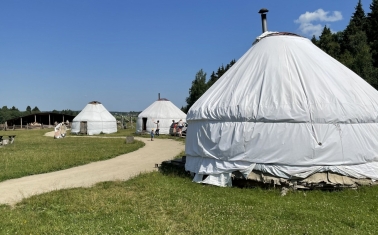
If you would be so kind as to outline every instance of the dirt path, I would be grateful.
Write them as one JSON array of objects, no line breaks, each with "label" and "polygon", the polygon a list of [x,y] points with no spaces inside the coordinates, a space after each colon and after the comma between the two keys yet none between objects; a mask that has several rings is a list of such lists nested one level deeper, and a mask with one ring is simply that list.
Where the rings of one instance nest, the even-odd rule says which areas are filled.
[{"label": "dirt path", "polygon": [[[169,160],[184,150],[184,144],[180,142],[172,140],[155,138],[153,142],[146,138],[134,138],[144,142],[146,145],[136,151],[113,158],[105,161],[95,162],[85,165],[59,171],[37,175],[29,176],[21,178],[8,180],[0,183],[0,204],[6,204],[13,205],[28,197],[56,190],[68,188],[89,187],[99,182],[119,180],[126,180],[143,172],[156,171],[155,164],[160,164],[162,161]],[[53,136],[53,134],[49,133],[48,135]]]}]

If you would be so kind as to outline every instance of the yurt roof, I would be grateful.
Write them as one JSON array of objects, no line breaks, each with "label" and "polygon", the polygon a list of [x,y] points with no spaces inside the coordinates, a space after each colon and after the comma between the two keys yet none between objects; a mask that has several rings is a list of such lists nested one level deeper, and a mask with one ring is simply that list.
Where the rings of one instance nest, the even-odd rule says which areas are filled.
[{"label": "yurt roof", "polygon": [[97,101],[92,101],[87,104],[92,104],[96,105],[97,104],[101,104],[101,102]]},{"label": "yurt roof", "polygon": [[73,121],[98,121],[96,122],[112,121],[112,122],[116,121],[115,117],[105,108],[101,102],[97,101],[90,101],[84,108],[74,119]]},{"label": "yurt roof", "polygon": [[168,99],[164,98],[160,98],[154,102],[139,114],[138,117],[144,117],[165,118],[186,118],[186,114],[182,111],[170,101]]},{"label": "yurt roof", "polygon": [[355,73],[314,45],[309,39],[286,33],[266,33],[259,37],[257,42],[195,103],[189,111],[187,118],[192,120],[203,119],[251,121],[292,122],[339,123],[347,123],[376,122],[378,110],[378,92]]}]

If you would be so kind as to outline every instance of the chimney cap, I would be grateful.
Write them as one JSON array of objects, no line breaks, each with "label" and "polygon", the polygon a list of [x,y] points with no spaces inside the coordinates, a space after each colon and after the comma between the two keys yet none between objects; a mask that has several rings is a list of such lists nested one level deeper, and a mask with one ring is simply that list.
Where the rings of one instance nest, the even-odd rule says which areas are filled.
[{"label": "chimney cap", "polygon": [[263,9],[259,9],[261,10],[257,13],[262,14],[269,12],[267,11],[269,10],[265,8],[261,8]]}]

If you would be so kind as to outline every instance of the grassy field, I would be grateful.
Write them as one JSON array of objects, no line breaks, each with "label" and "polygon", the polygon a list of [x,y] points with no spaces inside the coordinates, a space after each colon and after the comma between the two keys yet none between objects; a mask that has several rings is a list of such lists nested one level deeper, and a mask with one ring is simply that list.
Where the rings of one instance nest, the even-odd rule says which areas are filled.
[{"label": "grassy field", "polygon": [[[378,187],[362,187],[357,190],[329,191],[302,191],[290,192],[282,198],[278,190],[229,188],[223,188],[192,183],[191,178],[170,173],[153,172],[139,175],[131,180],[99,183],[93,187],[62,190],[35,196],[24,200],[13,208],[4,205],[0,206],[0,234],[376,234],[378,229]],[[27,144],[34,138],[22,137],[24,141],[16,139],[15,146],[7,146],[9,154],[22,146],[27,146],[34,155],[43,155],[47,145],[56,145],[55,149],[60,149],[60,145],[72,140],[72,146],[78,138],[69,138],[58,140],[42,136],[43,131],[35,131],[36,146]],[[87,140],[86,149],[103,143],[96,138],[81,138]],[[23,157],[25,161],[28,157],[26,151]],[[43,164],[43,161],[38,161],[33,164]],[[59,158],[66,157],[62,153]],[[22,161],[21,153],[18,158]],[[103,139],[117,141],[117,139]]]},{"label": "grassy field", "polygon": [[358,190],[348,190],[333,192],[315,191],[305,192],[297,191],[281,197],[278,190],[223,188],[192,183],[190,178],[171,175],[165,175],[159,172],[145,173],[128,181],[122,182],[107,182],[98,184],[91,188],[62,190],[49,193],[27,199],[20,203],[13,209],[6,206],[0,206],[0,234],[185,234],[376,234],[378,227],[377,221],[378,205],[378,187],[365,187]]},{"label": "grassy field", "polygon": [[[45,129],[41,130],[28,130],[6,131],[0,131],[0,135],[17,135],[14,144],[5,146],[0,149],[0,181],[15,178],[65,169],[75,166],[87,164],[87,163],[112,158],[121,154],[134,151],[145,145],[138,140],[131,144],[125,144],[125,138],[85,138],[78,137],[76,138],[70,137],[62,139],[55,139],[51,137],[42,136],[47,132],[52,130]],[[114,136],[125,136],[130,133],[126,132],[118,133]]]}]

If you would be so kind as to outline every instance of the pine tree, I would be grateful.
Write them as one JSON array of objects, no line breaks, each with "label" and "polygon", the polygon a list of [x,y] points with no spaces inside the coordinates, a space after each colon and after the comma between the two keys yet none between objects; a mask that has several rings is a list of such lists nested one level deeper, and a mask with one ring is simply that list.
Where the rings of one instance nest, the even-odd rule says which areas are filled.
[{"label": "pine tree", "polygon": [[366,25],[367,31],[366,30],[367,35],[367,38],[370,45],[373,59],[373,63],[374,67],[378,68],[378,0],[373,0],[371,4],[370,3],[370,8],[371,12],[367,14],[367,27]]},{"label": "pine tree", "polygon": [[222,66],[218,68],[217,73],[216,73],[213,71],[209,80],[207,83],[209,89],[224,73],[225,73],[237,62],[233,59],[231,62],[224,67],[222,64]]},{"label": "pine tree", "polygon": [[350,20],[349,24],[343,32],[341,48],[343,52],[340,58],[340,62],[341,62],[360,76],[373,86],[377,88],[376,74],[376,69],[373,65],[373,59],[366,32],[367,27],[365,14],[361,4],[361,0],[359,1],[355,9],[356,10]]},{"label": "pine tree", "polygon": [[208,88],[210,88],[219,78],[215,73],[214,71],[213,71],[208,82],[207,83]]},{"label": "pine tree", "polygon": [[11,119],[16,118],[21,116],[21,112],[14,106],[11,106],[13,107],[9,110],[11,118]]},{"label": "pine tree", "polygon": [[337,40],[337,35],[332,34],[331,29],[326,26],[325,25],[321,35],[320,36],[318,41],[316,41],[316,45],[324,51],[331,56],[336,59],[339,59],[340,55],[340,45],[338,41]]},{"label": "pine tree", "polygon": [[26,111],[28,114],[31,114],[31,110],[32,111],[30,106],[27,106]]},{"label": "pine tree", "polygon": [[223,65],[220,67],[219,67],[216,74],[219,79],[225,72],[225,70],[223,66]]},{"label": "pine tree", "polygon": [[315,36],[314,34],[313,37],[311,39],[312,43],[317,46],[318,46],[318,41]]},{"label": "pine tree", "polygon": [[39,113],[40,111],[36,105],[32,110],[32,113]]},{"label": "pine tree", "polygon": [[189,90],[189,97],[186,98],[187,105],[186,110],[187,112],[193,104],[204,94],[207,89],[206,78],[206,73],[204,73],[202,69],[197,72],[197,73],[194,80],[192,82],[192,86]]},{"label": "pine tree", "polygon": [[350,22],[346,28],[343,33],[342,44],[342,50],[345,51],[347,50],[353,54],[354,54],[355,47],[354,49],[353,46],[355,46],[351,42],[350,36],[355,34],[359,31],[365,31],[366,29],[366,18],[364,10],[363,11],[361,0],[359,0],[359,1],[356,7],[355,6],[355,11],[351,18]]}]

